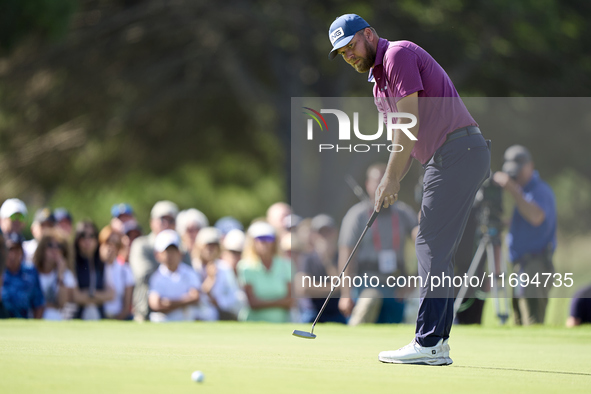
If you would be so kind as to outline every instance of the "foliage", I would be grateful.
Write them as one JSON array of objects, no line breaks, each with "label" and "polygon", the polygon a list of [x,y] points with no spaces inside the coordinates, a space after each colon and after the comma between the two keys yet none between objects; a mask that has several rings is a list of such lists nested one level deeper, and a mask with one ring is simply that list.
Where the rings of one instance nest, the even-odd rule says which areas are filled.
[{"label": "foliage", "polygon": [[53,39],[60,37],[67,31],[68,23],[76,7],[77,0],[0,0],[0,51],[13,49],[20,41],[32,35]]}]

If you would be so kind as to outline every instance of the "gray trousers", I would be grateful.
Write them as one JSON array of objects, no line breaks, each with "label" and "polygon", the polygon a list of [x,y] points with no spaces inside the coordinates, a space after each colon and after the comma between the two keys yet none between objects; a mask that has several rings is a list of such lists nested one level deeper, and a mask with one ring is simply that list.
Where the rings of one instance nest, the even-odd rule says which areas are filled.
[{"label": "gray trousers", "polygon": [[421,206],[421,218],[416,243],[416,250],[420,275],[423,281],[423,285],[420,290],[420,304],[416,328],[416,340],[422,346],[430,347],[435,345],[441,340],[449,337],[453,320],[454,289],[452,285],[431,289],[429,285],[434,276],[442,277],[442,275],[453,278],[454,272],[453,258],[463,234],[476,193],[490,173],[490,152],[482,134],[473,134],[446,143],[436,151],[433,157],[425,166],[425,174],[423,180],[423,198]]}]

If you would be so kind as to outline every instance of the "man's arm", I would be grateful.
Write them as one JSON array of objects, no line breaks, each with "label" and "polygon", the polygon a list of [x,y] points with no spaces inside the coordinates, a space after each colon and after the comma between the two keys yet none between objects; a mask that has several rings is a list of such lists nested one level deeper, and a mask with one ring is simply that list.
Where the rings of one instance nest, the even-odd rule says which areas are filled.
[{"label": "man's arm", "polygon": [[[395,130],[392,143],[404,147],[400,152],[391,152],[384,176],[376,191],[375,202],[375,210],[379,211],[382,206],[386,208],[394,203],[397,199],[400,188],[400,182],[409,170],[412,159],[410,155],[416,141],[410,139],[399,130]],[[412,113],[417,119],[417,124],[408,130],[416,137],[418,134],[420,120],[418,112],[418,91],[401,99],[397,104],[397,108],[398,112]],[[400,117],[397,123],[401,123]]]},{"label": "man's arm", "polygon": [[148,300],[151,309],[156,312],[168,313],[176,309],[178,309],[188,305],[196,304],[199,300],[199,294],[198,289],[192,288],[179,300],[170,300],[165,298],[161,298],[159,294],[154,292],[150,293]]},{"label": "man's arm", "polygon": [[517,210],[524,219],[534,227],[540,226],[545,221],[545,213],[537,203],[533,201],[529,202],[524,198],[521,187],[514,181],[510,178],[508,174],[501,172],[495,172],[493,176],[493,180],[512,195],[516,203]]}]

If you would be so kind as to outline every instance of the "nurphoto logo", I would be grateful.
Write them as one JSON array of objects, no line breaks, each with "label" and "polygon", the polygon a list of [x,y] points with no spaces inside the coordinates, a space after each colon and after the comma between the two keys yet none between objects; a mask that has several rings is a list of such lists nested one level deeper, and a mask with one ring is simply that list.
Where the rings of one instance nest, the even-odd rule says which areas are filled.
[{"label": "nurphoto logo", "polygon": [[[384,133],[384,125],[383,120],[385,115],[386,123],[386,138],[388,143],[356,144],[341,145],[337,144],[319,144],[319,152],[332,150],[337,152],[341,151],[356,152],[368,152],[374,150],[380,152],[381,148],[385,148],[390,152],[398,152],[403,150],[403,146],[399,144],[392,144],[394,132],[397,129],[401,131],[411,140],[415,141],[418,139],[409,131],[413,127],[417,125],[417,120],[416,116],[410,113],[400,112],[388,112],[385,114],[378,111],[378,130],[373,134],[362,134],[359,127],[359,112],[353,112],[353,133],[356,138],[363,141],[376,141],[380,139]],[[314,140],[314,123],[316,123],[321,131],[328,131],[328,126],[323,114],[331,114],[337,116],[338,126],[338,141],[351,141],[351,122],[349,116],[343,111],[335,109],[320,109],[320,112],[308,107],[303,107],[306,111],[303,113],[311,117],[307,121],[307,140]],[[397,123],[401,119],[410,119],[409,123]]]}]

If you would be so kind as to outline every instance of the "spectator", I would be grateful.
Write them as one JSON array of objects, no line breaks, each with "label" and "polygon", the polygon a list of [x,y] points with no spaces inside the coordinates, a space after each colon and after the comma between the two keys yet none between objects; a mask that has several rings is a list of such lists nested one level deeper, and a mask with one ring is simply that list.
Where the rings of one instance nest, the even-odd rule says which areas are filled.
[{"label": "spectator", "polygon": [[298,215],[294,214],[290,214],[283,219],[283,228],[285,228],[288,232],[292,232],[296,231],[298,226],[302,222],[303,218]]},{"label": "spectator", "polygon": [[182,255],[180,249],[180,236],[173,230],[167,229],[158,233],[155,239],[154,249],[156,258],[160,265],[150,278],[149,283],[149,305],[151,309],[150,320],[155,322],[172,321],[186,321],[195,319],[195,307],[200,300],[198,276],[190,266],[182,263]]},{"label": "spectator", "polygon": [[3,305],[2,300],[2,292],[4,273],[5,269],[6,255],[5,239],[0,229],[0,319],[4,319],[9,317],[7,312]]},{"label": "spectator", "polygon": [[[296,282],[302,296],[310,298],[313,306],[313,313],[309,314],[308,318],[314,318],[320,310],[327,296],[331,289],[330,283],[325,286],[302,286],[302,278],[311,278],[310,283],[315,280],[320,284],[325,276],[338,276],[337,245],[338,230],[334,219],[325,214],[320,214],[313,218],[311,222],[313,252],[301,256],[298,271],[298,279]],[[320,322],[331,322],[346,323],[346,320],[339,310],[338,303],[338,298],[331,298],[328,303],[324,312],[319,321]]]},{"label": "spectator", "polygon": [[[397,200],[392,206],[380,210],[380,214],[362,241],[345,274],[350,277],[367,274],[379,278],[379,283],[385,284],[389,275],[405,275],[404,252],[405,241],[416,233],[415,229],[418,224],[417,215],[408,205]],[[353,325],[364,323],[401,323],[404,317],[404,303],[400,299],[404,290],[387,286],[375,288],[371,286],[352,288],[343,285],[339,302],[339,309],[344,316],[349,317],[348,324]],[[386,165],[380,163],[372,165],[367,169],[365,186],[369,199],[358,203],[351,207],[343,219],[338,241],[339,247],[338,255],[339,267],[344,266],[361,234],[374,208],[375,193],[385,173]]]},{"label": "spectator", "polygon": [[288,322],[293,301],[291,295],[291,263],[277,255],[278,249],[276,233],[274,229],[270,224],[260,221],[252,224],[247,231],[247,236],[242,260],[238,263],[239,280],[246,294],[249,306],[245,313],[245,320],[252,321]]},{"label": "spectator", "polygon": [[238,289],[233,272],[219,259],[221,252],[221,234],[219,230],[214,227],[206,227],[200,230],[196,238],[195,245],[193,251],[193,259],[192,263],[201,284],[201,291],[202,297],[198,311],[197,319],[201,320],[237,320],[237,314],[240,309],[236,295]]},{"label": "spectator", "polygon": [[40,284],[37,270],[33,267],[29,267],[22,264],[24,253],[22,248],[23,238],[20,234],[14,233],[5,234],[5,243],[7,251],[6,260],[6,269],[4,273],[2,291],[2,303],[9,317],[22,318],[31,318],[42,319],[45,302],[42,290]]},{"label": "spectator", "polygon": [[[292,272],[297,273],[301,257],[301,247],[298,243],[297,237],[294,237],[290,229],[290,232],[285,233],[279,241],[280,256],[284,258],[291,263]],[[291,322],[300,323],[306,323],[310,321],[311,317],[315,315],[314,307],[310,299],[302,295],[302,292],[298,292],[296,291],[297,297],[295,297],[290,313],[290,318]]]},{"label": "spectator", "polygon": [[209,222],[206,216],[199,210],[193,208],[179,212],[176,222],[176,230],[181,238],[181,251],[190,254],[193,249],[196,237],[201,229],[208,226]]},{"label": "spectator", "polygon": [[53,215],[56,221],[56,225],[64,234],[68,240],[72,236],[73,226],[73,219],[71,213],[65,208],[56,208],[53,213]]},{"label": "spectator", "polygon": [[5,234],[14,233],[22,235],[24,229],[25,221],[28,212],[24,202],[16,198],[12,198],[5,201],[0,208],[0,227],[4,235]]},{"label": "spectator", "polygon": [[578,290],[573,297],[571,304],[570,315],[566,323],[567,327],[571,327],[578,326],[582,324],[587,324],[591,323],[591,285]]},{"label": "spectator", "polygon": [[131,319],[131,309],[133,288],[135,283],[131,269],[126,261],[118,259],[118,254],[123,246],[122,240],[123,236],[113,230],[110,224],[101,230],[99,234],[99,252],[101,261],[105,262],[105,277],[106,285],[114,291],[114,298],[110,301],[104,303],[103,306],[105,317],[110,319],[127,320]]},{"label": "spectator", "polygon": [[122,230],[123,231],[121,240],[122,244],[121,248],[119,251],[117,259],[120,263],[127,263],[129,260],[131,246],[135,239],[136,239],[142,235],[142,231],[141,227],[135,219],[124,222]]},{"label": "spectator", "polygon": [[266,220],[275,230],[279,240],[287,232],[286,225],[286,218],[290,216],[292,212],[291,207],[287,204],[283,202],[278,202],[273,204],[268,208],[266,216]]},{"label": "spectator", "polygon": [[67,257],[60,246],[60,241],[65,242],[58,233],[49,231],[44,234],[40,240],[33,256],[33,263],[38,272],[41,288],[45,299],[46,305],[43,315],[43,319],[50,320],[63,320],[64,316],[63,311],[64,307],[68,301],[73,299],[74,290],[77,286],[75,278],[71,270],[69,269]]},{"label": "spectator", "polygon": [[130,221],[135,220],[133,208],[129,204],[125,203],[120,203],[112,206],[111,211],[111,221],[110,225],[113,230],[121,234],[124,234],[124,225]]},{"label": "spectator", "polygon": [[33,260],[33,256],[37,247],[39,241],[43,235],[44,231],[55,228],[56,221],[51,210],[48,208],[41,208],[36,213],[30,228],[33,236],[33,239],[23,242],[23,248],[25,255],[25,260],[28,264],[32,264]]},{"label": "spectator", "polygon": [[[556,229],[557,223],[555,197],[549,185],[542,180],[536,170],[530,153],[524,146],[514,145],[505,150],[502,172],[496,172],[493,176],[493,180],[511,195],[516,203],[508,235],[508,246],[510,258],[514,265],[514,272],[521,274],[526,273],[532,279],[536,274],[547,273],[554,273],[552,258],[556,245]],[[549,287],[531,285],[514,288],[513,306],[516,325],[543,324],[548,300]]]},{"label": "spectator", "polygon": [[74,248],[76,276],[79,288],[74,291],[74,300],[78,305],[78,309],[74,317],[84,320],[96,320],[104,318],[104,309],[103,305],[114,298],[114,291],[107,284],[105,278],[105,264],[100,258],[98,247],[98,236],[96,226],[91,221],[82,221],[77,224],[75,234]]},{"label": "spectator", "polygon": [[[174,230],[176,218],[178,211],[177,205],[169,201],[158,201],[151,210],[151,218],[150,223],[151,233],[145,236],[138,237],[132,244],[130,250],[129,261],[134,277],[136,283],[133,294],[133,303],[134,319],[140,321],[146,320],[149,315],[148,299],[149,281],[152,274],[158,269],[159,265],[154,253],[154,243],[157,235],[164,230]],[[190,265],[190,256],[185,253],[181,253],[183,262]]]},{"label": "spectator", "polygon": [[298,250],[301,254],[312,253],[314,248],[312,240],[313,232],[311,226],[312,218],[306,218],[301,220],[297,227],[291,233],[299,245]]},{"label": "spectator", "polygon": [[[133,220],[128,221],[124,224],[123,229],[123,233],[128,239],[129,245],[130,247],[134,240],[143,235],[142,230],[142,229],[137,220],[133,219]],[[125,261],[129,260],[126,257]]]},{"label": "spectator", "polygon": [[237,300],[235,307],[232,311],[236,316],[240,316],[240,312],[247,307],[248,303],[246,296],[238,281],[237,265],[241,258],[244,247],[245,235],[243,231],[238,229],[234,229],[229,231],[223,239],[222,244],[222,250],[221,259],[223,264],[230,269]]},{"label": "spectator", "polygon": [[238,229],[233,229],[227,233],[223,241],[223,250],[222,248],[221,258],[226,265],[234,272],[234,275],[237,275],[237,265],[240,260],[243,251],[244,245],[245,236],[244,232]]},{"label": "spectator", "polygon": [[229,232],[233,230],[238,230],[243,231],[244,229],[243,225],[238,220],[231,216],[226,216],[221,218],[215,223],[214,227],[218,229],[221,233],[222,237],[222,242]]}]

